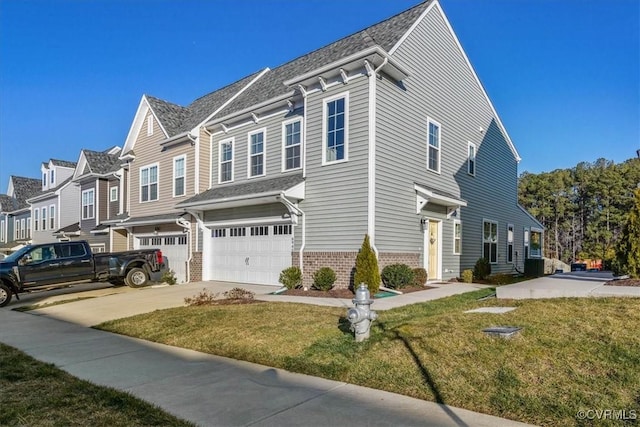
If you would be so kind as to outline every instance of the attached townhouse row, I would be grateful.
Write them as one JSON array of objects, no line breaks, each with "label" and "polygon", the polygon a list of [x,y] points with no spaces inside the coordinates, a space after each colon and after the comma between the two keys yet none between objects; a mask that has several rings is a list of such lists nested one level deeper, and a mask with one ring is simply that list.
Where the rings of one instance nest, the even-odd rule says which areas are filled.
[{"label": "attached townhouse row", "polygon": [[[47,238],[89,239],[94,247],[114,250],[152,246],[164,250],[179,281],[216,280],[277,285],[280,271],[294,264],[302,268],[306,285],[316,269],[328,265],[336,271],[340,288],[350,285],[356,255],[367,233],[381,266],[399,262],[426,269],[431,282],[457,277],[483,256],[491,262],[493,272],[514,273],[523,269],[525,258],[541,256],[543,227],[517,203],[517,167],[520,157],[452,29],[438,1],[428,0],[395,16],[275,68],[261,70],[202,97],[185,107],[143,95],[123,147],[98,153],[84,149],[74,169],[49,162],[48,171],[56,170],[59,186],[43,177],[43,193],[30,199],[34,241]],[[63,228],[61,221],[49,226],[57,211],[50,199],[57,197],[61,204],[65,185],[80,204]]]}]

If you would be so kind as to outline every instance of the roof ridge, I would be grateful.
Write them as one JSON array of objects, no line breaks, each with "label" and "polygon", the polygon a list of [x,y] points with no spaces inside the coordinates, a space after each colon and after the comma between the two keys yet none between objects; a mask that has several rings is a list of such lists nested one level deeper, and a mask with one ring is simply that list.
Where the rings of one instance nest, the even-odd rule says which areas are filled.
[{"label": "roof ridge", "polygon": [[236,84],[241,81],[251,77],[255,77],[265,70],[268,67],[264,67],[258,71],[252,73],[233,81],[210,92],[195,99],[185,108],[189,108],[198,101],[206,97],[223,90],[228,88]]}]

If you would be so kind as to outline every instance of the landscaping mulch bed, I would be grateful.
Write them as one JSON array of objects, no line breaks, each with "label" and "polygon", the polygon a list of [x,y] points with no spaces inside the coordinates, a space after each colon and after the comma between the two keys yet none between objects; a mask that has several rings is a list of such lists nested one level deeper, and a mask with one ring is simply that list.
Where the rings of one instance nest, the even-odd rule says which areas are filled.
[{"label": "landscaping mulch bed", "polygon": [[[353,299],[355,295],[353,291],[349,289],[332,289],[328,291],[322,291],[314,289],[310,289],[306,291],[301,288],[283,291],[280,295],[300,296],[309,297],[339,298],[348,299]],[[426,286],[414,286],[401,289],[401,292],[408,293],[432,289],[432,287]]]},{"label": "landscaping mulch bed", "polygon": [[612,286],[627,286],[640,287],[640,279],[633,279],[629,278],[631,279],[612,280],[608,281],[605,285]]}]

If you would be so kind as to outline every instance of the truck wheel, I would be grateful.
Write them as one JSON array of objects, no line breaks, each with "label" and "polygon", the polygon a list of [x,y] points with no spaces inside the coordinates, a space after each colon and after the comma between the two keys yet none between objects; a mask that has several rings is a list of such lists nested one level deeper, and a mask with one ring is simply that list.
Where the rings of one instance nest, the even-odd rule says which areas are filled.
[{"label": "truck wheel", "polygon": [[0,307],[3,307],[9,304],[10,300],[11,302],[12,293],[11,289],[6,285],[4,283],[0,283]]},{"label": "truck wheel", "polygon": [[142,287],[147,285],[149,280],[147,275],[145,271],[141,268],[133,268],[127,273],[125,282],[129,287],[136,288]]}]

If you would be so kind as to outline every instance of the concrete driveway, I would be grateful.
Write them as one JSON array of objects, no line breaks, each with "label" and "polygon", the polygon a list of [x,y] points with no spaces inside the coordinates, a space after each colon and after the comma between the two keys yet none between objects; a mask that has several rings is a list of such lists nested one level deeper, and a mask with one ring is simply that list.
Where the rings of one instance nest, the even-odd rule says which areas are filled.
[{"label": "concrete driveway", "polygon": [[612,272],[572,272],[556,274],[496,288],[497,299],[537,299],[571,297],[640,297],[640,287],[611,286],[605,284],[614,278]]}]

